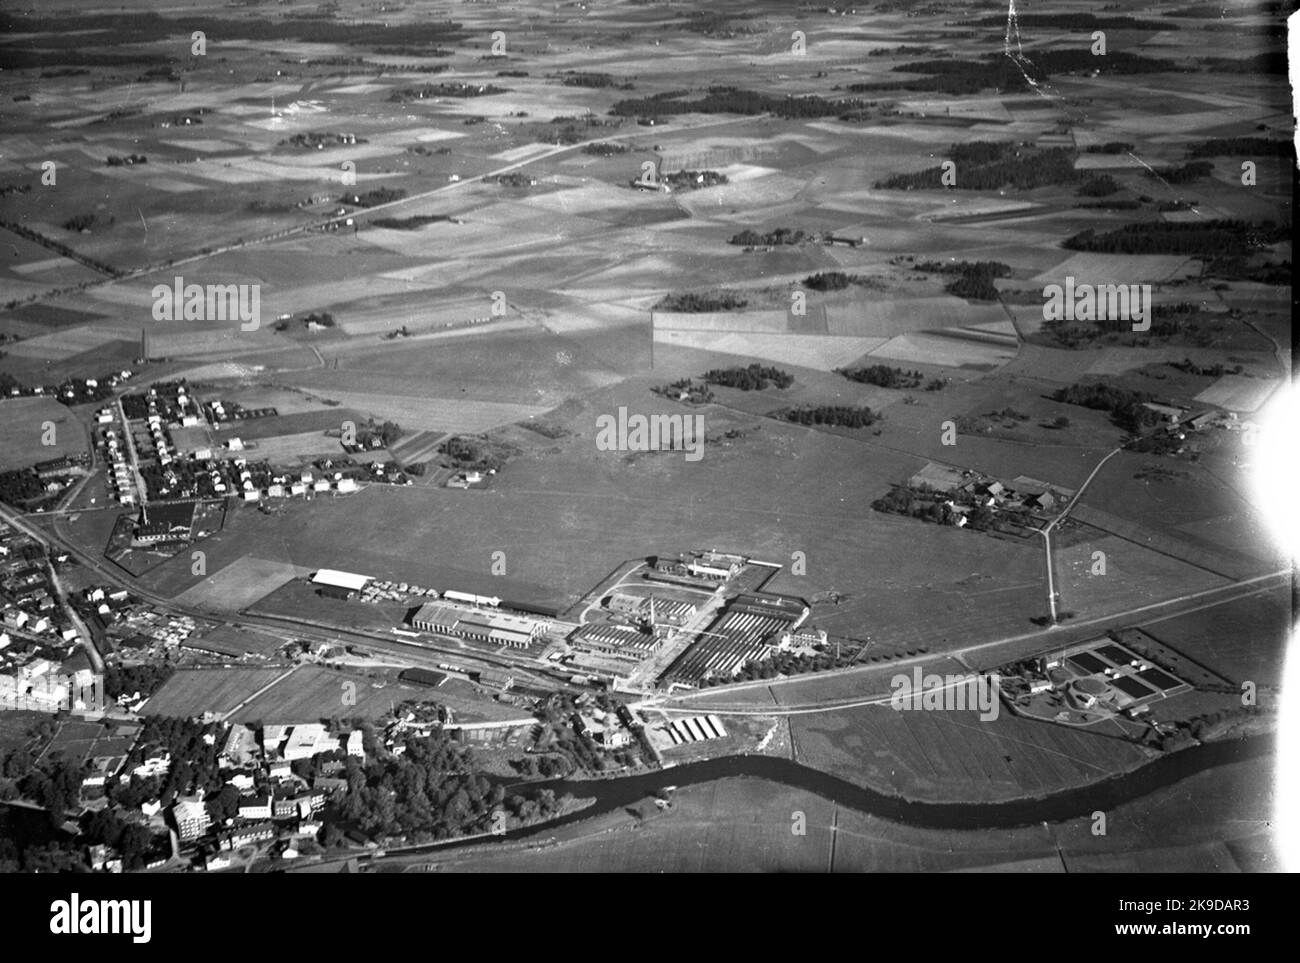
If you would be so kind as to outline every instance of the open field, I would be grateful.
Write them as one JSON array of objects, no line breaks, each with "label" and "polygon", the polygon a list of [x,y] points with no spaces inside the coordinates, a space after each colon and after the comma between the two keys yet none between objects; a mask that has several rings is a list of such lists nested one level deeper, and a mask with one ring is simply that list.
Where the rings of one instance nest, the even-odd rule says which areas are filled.
[{"label": "open field", "polygon": [[0,471],[24,468],[39,462],[87,452],[88,443],[85,429],[71,411],[51,398],[40,397],[0,399]]},{"label": "open field", "polygon": [[350,717],[376,718],[390,711],[394,703],[410,699],[432,698],[433,689],[314,666],[299,666],[292,674],[262,695],[254,699],[232,716],[232,722],[283,724],[326,719],[345,716]]},{"label": "open field", "polygon": [[187,605],[220,611],[238,611],[253,603],[285,581],[309,573],[309,568],[244,555],[201,578],[196,577],[194,586],[176,596],[177,601]]},{"label": "open field", "polygon": [[241,668],[206,668],[180,669],[149,699],[143,710],[146,714],[179,717],[197,716],[207,712],[223,714],[232,710],[254,693],[287,673],[285,668]]},{"label": "open field", "polygon": [[[775,0],[585,4],[238,4],[187,13],[147,0],[100,12],[53,0],[6,14],[4,122],[0,134],[0,470],[87,450],[95,405],[66,410],[51,397],[60,381],[131,370],[130,391],[184,377],[192,397],[278,411],[214,428],[159,425],[178,458],[144,466],[172,490],[190,484],[193,452],[242,438],[247,459],[287,469],[343,452],[327,431],[372,418],[401,426],[392,448],[354,456],[429,466],[412,484],[258,506],[231,499],[220,531],[175,553],[133,552],[136,586],[222,621],[184,660],[277,655],[279,633],[237,627],[241,617],[327,625],[390,636],[416,602],[325,598],[301,576],[326,567],[423,586],[571,607],[626,561],[710,546],[783,566],[763,588],[807,601],[810,628],[855,641],[868,669],[739,690],[735,704],[769,712],[876,691],[908,652],[953,667],[1002,651],[979,643],[1032,633],[1046,615],[1048,560],[1038,534],[990,535],[936,507],[928,521],[872,507],[926,465],[1085,492],[1051,537],[1054,586],[1073,622],[1114,617],[1285,567],[1250,484],[1255,459],[1238,432],[1206,428],[1158,452],[1119,449],[1145,411],[1115,403],[1106,411],[1055,400],[1057,390],[1088,381],[1191,409],[1258,415],[1290,377],[1291,109],[1278,9],[1247,3],[1127,11],[1063,0],[1050,11],[887,3],[827,10]],[[1081,824],[1001,834],[916,833],[791,788],[734,779],[689,789],[669,812],[613,816],[545,851],[447,857],[444,867],[648,870],[1255,869],[1260,803],[1245,796],[1264,764],[1217,770],[1124,810],[1126,825],[1099,841]],[[677,761],[764,748],[862,786],[927,800],[999,801],[1077,788],[1139,766],[1149,754],[1109,729],[842,705],[831,712],[738,718],[719,743],[669,751]],[[402,698],[438,700],[466,722],[528,713],[462,681],[429,690],[396,683],[396,672],[243,666],[179,670],[143,711],[283,722],[388,712]],[[1225,678],[1276,685],[1292,599],[1278,592],[1152,624],[1151,634]],[[1058,328],[1042,318],[1046,285],[1149,284],[1160,324],[1147,331]],[[30,517],[75,541],[97,565],[69,566],[72,592],[94,585],[118,514],[98,476],[66,512]],[[699,419],[699,451],[651,450],[597,432],[619,413]],[[787,388],[715,387],[707,404],[675,402],[674,382],[756,362],[792,376]],[[237,318],[202,297],[166,320],[158,285],[241,286],[257,316]],[[463,642],[461,650],[524,666],[543,649]],[[1094,21],[1103,23],[1113,56],[1077,60]],[[444,487],[453,471],[491,471],[472,491]],[[202,27],[213,49],[191,56],[177,40]],[[1209,712],[1222,691],[1177,696]],[[793,809],[810,817],[806,838],[789,833]],[[1000,53],[1013,40],[1025,59],[1016,71]],[[586,685],[555,663],[555,686]],[[1069,619],[1042,639],[1074,638]]]},{"label": "open field", "polygon": [[[1178,870],[1192,872],[1266,871],[1277,868],[1261,823],[1271,817],[1272,793],[1248,790],[1271,784],[1268,763],[1244,763],[1205,773],[1118,808],[1111,815],[1106,836],[1092,835],[1088,820],[1014,830],[935,830],[906,827],[836,805],[811,792],[760,780],[731,778],[679,789],[666,813],[642,806],[643,817],[612,813],[543,835],[547,842],[475,847],[439,854],[384,860],[384,869],[432,862],[440,872],[940,872],[944,871],[1073,872]],[[805,835],[791,832],[797,813],[804,815]]]}]

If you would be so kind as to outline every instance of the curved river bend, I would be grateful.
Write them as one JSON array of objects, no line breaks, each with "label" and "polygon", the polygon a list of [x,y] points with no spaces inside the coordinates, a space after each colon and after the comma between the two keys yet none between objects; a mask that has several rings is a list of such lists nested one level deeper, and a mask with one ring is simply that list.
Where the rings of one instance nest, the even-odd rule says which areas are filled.
[{"label": "curved river bend", "polygon": [[844,807],[911,827],[944,830],[999,830],[1090,816],[1095,811],[1109,811],[1173,785],[1189,777],[1222,766],[1269,757],[1275,753],[1275,737],[1271,734],[1203,744],[1162,756],[1130,772],[1084,786],[1062,790],[1043,797],[999,802],[919,802],[871,790],[782,758],[753,755],[734,756],[685,764],[628,777],[579,781],[562,779],[515,784],[533,790],[547,788],[579,798],[595,798],[593,805],[555,820],[514,830],[503,835],[394,850],[394,856],[451,849],[463,845],[517,840],[552,832],[557,828],[636,804],[667,786],[685,787],[733,777],[758,778],[816,794]]}]

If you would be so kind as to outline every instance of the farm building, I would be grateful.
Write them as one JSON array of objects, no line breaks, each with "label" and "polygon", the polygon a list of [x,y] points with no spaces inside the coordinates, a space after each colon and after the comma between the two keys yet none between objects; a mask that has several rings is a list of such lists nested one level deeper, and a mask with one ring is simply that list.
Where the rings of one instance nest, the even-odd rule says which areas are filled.
[{"label": "farm building", "polygon": [[312,584],[317,586],[320,594],[333,598],[348,599],[363,588],[371,579],[367,576],[327,569],[321,569],[312,578]]}]

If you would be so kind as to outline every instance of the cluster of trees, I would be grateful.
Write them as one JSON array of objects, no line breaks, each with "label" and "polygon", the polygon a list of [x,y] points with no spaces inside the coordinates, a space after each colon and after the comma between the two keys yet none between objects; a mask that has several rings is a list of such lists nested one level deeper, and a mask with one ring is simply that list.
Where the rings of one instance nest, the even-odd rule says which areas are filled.
[{"label": "cluster of trees", "polygon": [[455,435],[440,445],[438,451],[451,459],[457,469],[485,471],[499,469],[506,461],[505,456],[493,450],[485,440],[469,436]]},{"label": "cluster of trees", "polygon": [[387,187],[378,187],[364,193],[345,194],[339,198],[339,203],[355,206],[370,207],[402,199],[408,195],[404,189]]},{"label": "cluster of trees", "polygon": [[653,310],[672,312],[706,313],[711,312],[742,309],[748,305],[748,300],[739,293],[726,290],[717,290],[709,292],[674,292],[666,295],[653,305]]},{"label": "cluster of trees", "polygon": [[110,227],[115,223],[115,217],[110,216],[107,221],[101,221],[97,215],[92,212],[75,214],[61,225],[65,230],[76,232],[90,231],[97,226]]},{"label": "cluster of trees", "polygon": [[451,82],[434,84],[425,84],[420,86],[395,89],[388,98],[389,102],[402,103],[410,101],[441,97],[467,98],[505,93],[508,89],[489,84],[471,84]]},{"label": "cluster of trees", "polygon": [[615,142],[598,142],[585,145],[582,149],[582,152],[589,155],[607,157],[627,153],[629,149],[627,145]]},{"label": "cluster of trees", "polygon": [[1110,196],[1122,189],[1122,185],[1108,174],[1088,176],[1078,188],[1076,192],[1079,196],[1098,198]]},{"label": "cluster of trees", "polygon": [[746,662],[739,670],[733,679],[720,681],[749,681],[757,679],[770,679],[779,676],[788,676],[828,670],[847,664],[850,660],[850,655],[837,659],[832,653],[822,652],[815,655],[776,651],[767,659]]},{"label": "cluster of trees", "polygon": [[829,100],[813,95],[801,97],[778,97],[733,87],[717,86],[709,89],[703,97],[688,101],[684,92],[656,95],[651,97],[620,100],[613,104],[610,114],[656,120],[684,113],[720,114],[727,113],[752,116],[770,113],[783,118],[808,119],[836,116],[845,111],[866,107],[865,102],[855,99]]},{"label": "cluster of trees", "polygon": [[361,137],[349,138],[342,134],[317,132],[301,132],[279,142],[279,146],[289,146],[307,149],[318,149],[329,143],[345,144],[349,143],[362,144],[369,143],[366,139]]},{"label": "cluster of trees", "polygon": [[685,400],[694,404],[706,404],[712,402],[714,398],[714,394],[707,384],[696,385],[690,378],[684,378],[667,385],[651,388],[656,393],[677,400],[685,393]]},{"label": "cluster of trees", "polygon": [[441,215],[413,215],[408,217],[398,218],[377,218],[371,222],[375,227],[400,230],[416,230],[432,223],[450,220],[449,216]]},{"label": "cluster of trees", "polygon": [[712,170],[680,170],[664,174],[664,181],[671,187],[678,189],[700,189],[728,183],[728,178],[722,173]]},{"label": "cluster of trees", "polygon": [[729,244],[746,247],[792,245],[801,243],[808,236],[800,229],[793,229],[781,227],[762,234],[750,229],[745,229],[736,234],[728,240]]},{"label": "cluster of trees", "polygon": [[[1038,149],[1008,144],[999,144],[1000,150],[993,158],[963,161],[958,157],[960,144],[950,149],[950,157],[957,165],[954,189],[986,191],[1005,189],[1029,190],[1045,186],[1074,183],[1080,176],[1074,167],[1074,152],[1066,147]],[[876,183],[875,188],[908,190],[944,188],[943,180],[944,168],[939,166],[912,173],[898,173]]]},{"label": "cluster of trees", "polygon": [[633,90],[633,83],[621,80],[607,73],[574,71],[566,71],[561,77],[561,83],[567,86],[594,88],[608,88],[612,87],[623,90]]},{"label": "cluster of trees", "polygon": [[113,809],[106,808],[86,813],[80,825],[82,838],[87,845],[104,845],[116,851],[123,861],[123,868],[128,871],[141,869],[158,856],[160,847],[166,846],[166,835],[156,835],[145,825],[125,820]]},{"label": "cluster of trees", "polygon": [[1191,158],[1204,158],[1224,156],[1239,157],[1261,156],[1290,157],[1293,151],[1293,145],[1288,141],[1257,137],[1226,137],[1210,139],[1190,147],[1187,156]]},{"label": "cluster of trees", "polygon": [[1002,262],[990,261],[967,262],[962,261],[953,263],[935,262],[921,262],[916,265],[917,270],[934,273],[953,274],[958,276],[945,286],[945,290],[954,296],[971,300],[994,301],[1000,296],[993,279],[1010,276],[1011,268]]},{"label": "cluster of trees", "polygon": [[1085,148],[1085,152],[1092,153],[1115,155],[1132,151],[1134,144],[1120,141],[1111,141],[1100,144],[1089,145]]},{"label": "cluster of trees", "polygon": [[753,363],[746,367],[731,367],[723,369],[711,369],[703,375],[703,379],[710,384],[736,388],[747,391],[752,390],[762,390],[772,385],[780,389],[788,388],[794,381],[794,377],[786,371],[775,367]]},{"label": "cluster of trees", "polygon": [[128,166],[147,163],[147,156],[140,154],[131,154],[127,155],[108,155],[106,162],[107,166],[115,167],[118,166]]},{"label": "cluster of trees", "polygon": [[1180,362],[1167,362],[1172,367],[1187,374],[1217,378],[1227,374],[1240,374],[1243,370],[1243,366],[1238,364],[1230,368],[1219,361],[1209,365],[1201,365],[1187,358]]},{"label": "cluster of trees", "polygon": [[510,760],[510,765],[520,775],[526,778],[553,778],[564,777],[570,773],[571,767],[564,761],[564,757],[547,754],[524,755],[521,759]]},{"label": "cluster of trees", "polygon": [[872,508],[883,513],[897,514],[945,525],[955,525],[959,517],[965,513],[968,528],[977,531],[986,531],[997,528],[997,517],[987,506],[979,505],[964,513],[956,512],[932,491],[915,489],[906,485],[895,485],[888,493],[872,503]]},{"label": "cluster of trees", "polygon": [[159,747],[171,754],[171,765],[165,776],[143,779],[133,775],[125,783],[119,776],[105,786],[111,800],[128,808],[138,808],[141,803],[156,799],[169,806],[177,794],[216,793],[224,783],[218,764],[224,725],[216,722],[206,723],[191,719],[151,716],[144,719],[140,738],[128,757],[125,770],[129,770],[143,763],[146,747]]},{"label": "cluster of trees", "polygon": [[857,407],[841,405],[821,405],[782,409],[773,413],[772,417],[807,426],[820,425],[855,428],[868,427],[878,421],[880,416],[867,406]]},{"label": "cluster of trees", "polygon": [[1078,383],[1059,389],[1052,396],[1056,401],[1108,412],[1116,424],[1132,432],[1139,432],[1158,423],[1160,419],[1157,413],[1145,407],[1145,403],[1153,401],[1155,397],[1148,393],[1120,388],[1101,382]]},{"label": "cluster of trees", "polygon": [[322,816],[327,825],[322,841],[328,846],[341,840],[340,825],[354,827],[369,837],[427,834],[439,840],[474,832],[489,832],[493,827],[492,814],[506,802],[506,789],[474,772],[469,750],[457,746],[442,730],[435,730],[429,737],[409,739],[402,755],[380,754],[369,756],[364,764],[356,756],[345,759],[341,777],[347,781],[347,789],[334,794],[327,802]]},{"label": "cluster of trees", "polygon": [[517,188],[521,187],[525,188],[531,186],[535,179],[528,175],[517,171],[498,175],[495,179],[498,184]]},{"label": "cluster of trees", "polygon": [[36,500],[45,495],[44,485],[35,471],[30,468],[0,471],[0,501],[18,508],[27,508]]},{"label": "cluster of trees", "polygon": [[1184,184],[1210,176],[1213,171],[1213,165],[1210,161],[1200,160],[1195,160],[1180,166],[1160,168],[1154,171],[1148,171],[1146,176],[1161,179],[1171,184]]},{"label": "cluster of trees", "polygon": [[363,424],[356,427],[356,444],[352,446],[344,445],[346,451],[371,449],[380,447],[387,448],[392,446],[404,433],[398,424],[389,420],[377,424],[372,416]]},{"label": "cluster of trees", "polygon": [[1160,221],[1129,224],[1117,229],[1101,233],[1088,229],[1065,240],[1062,246],[1071,250],[1107,253],[1143,254],[1163,253],[1205,257],[1213,257],[1224,251],[1254,250],[1287,237],[1287,229],[1279,229],[1271,222],[1256,223],[1237,220],[1213,220],[1198,222],[1170,222]]},{"label": "cluster of trees", "polygon": [[856,382],[870,384],[885,388],[906,389],[918,387],[922,384],[923,376],[919,370],[907,371],[903,369],[879,364],[855,369],[838,369],[838,373]]},{"label": "cluster of trees", "polygon": [[122,695],[130,695],[137,692],[144,696],[151,696],[174,674],[175,668],[169,664],[146,663],[137,665],[110,664],[105,667],[104,676],[104,691],[107,698],[114,699]]},{"label": "cluster of trees", "polygon": [[859,280],[858,276],[838,271],[830,271],[828,272],[819,272],[804,278],[802,284],[809,289],[821,292],[836,291],[845,289]]}]

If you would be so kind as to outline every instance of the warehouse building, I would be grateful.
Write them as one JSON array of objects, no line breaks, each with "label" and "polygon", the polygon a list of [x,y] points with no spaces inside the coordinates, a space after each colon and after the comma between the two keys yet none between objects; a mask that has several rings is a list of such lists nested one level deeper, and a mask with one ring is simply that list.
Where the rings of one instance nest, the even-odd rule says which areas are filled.
[{"label": "warehouse building", "polygon": [[458,607],[439,602],[424,604],[412,618],[412,626],[421,631],[457,636],[468,640],[526,648],[549,628],[549,624],[528,617],[478,609]]},{"label": "warehouse building", "polygon": [[327,569],[321,569],[313,576],[312,581],[322,595],[333,598],[350,599],[366,585],[372,579],[367,576]]}]

